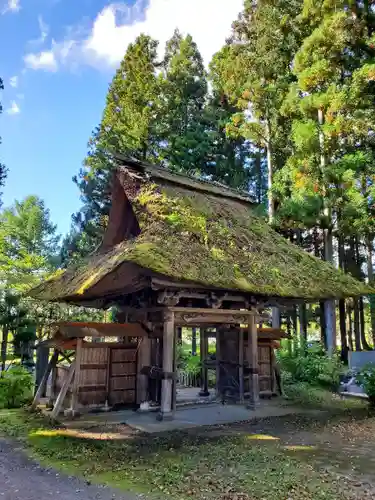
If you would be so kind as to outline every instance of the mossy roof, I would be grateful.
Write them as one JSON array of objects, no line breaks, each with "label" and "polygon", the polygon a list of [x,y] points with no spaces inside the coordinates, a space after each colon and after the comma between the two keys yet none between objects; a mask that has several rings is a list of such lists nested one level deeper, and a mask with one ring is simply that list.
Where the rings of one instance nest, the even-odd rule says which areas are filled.
[{"label": "mossy roof", "polygon": [[[192,282],[204,287],[245,292],[254,295],[310,300],[362,295],[372,292],[367,286],[329,264],[316,258],[288,241],[271,228],[266,221],[255,214],[249,196],[227,188],[169,172],[163,169],[129,162],[122,170],[121,177],[125,192],[130,200],[141,229],[139,236],[118,244],[105,253],[95,254],[79,267],[74,266],[38,286],[29,293],[36,298],[51,300],[73,299],[78,302],[86,296],[94,286],[124,263],[133,263],[145,270],[182,282]],[[134,191],[134,176],[137,180],[137,189]]]}]

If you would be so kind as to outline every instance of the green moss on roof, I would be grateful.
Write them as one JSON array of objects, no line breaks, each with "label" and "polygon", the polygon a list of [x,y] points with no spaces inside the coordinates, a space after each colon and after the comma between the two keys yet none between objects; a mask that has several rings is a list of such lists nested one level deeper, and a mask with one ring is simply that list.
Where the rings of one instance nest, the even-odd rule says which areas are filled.
[{"label": "green moss on roof", "polygon": [[141,234],[133,240],[120,243],[108,253],[91,257],[80,269],[72,267],[62,275],[42,284],[32,292],[32,296],[52,300],[62,300],[67,297],[78,297],[84,294],[94,285],[124,262],[130,262],[177,280],[195,282],[204,286],[232,290],[238,290],[260,295],[299,298],[309,300],[360,295],[371,292],[367,286],[341,271],[305,252],[276,233],[268,224],[253,213],[250,205],[233,199],[211,195],[172,184],[162,185],[145,181],[132,203],[141,228]]}]

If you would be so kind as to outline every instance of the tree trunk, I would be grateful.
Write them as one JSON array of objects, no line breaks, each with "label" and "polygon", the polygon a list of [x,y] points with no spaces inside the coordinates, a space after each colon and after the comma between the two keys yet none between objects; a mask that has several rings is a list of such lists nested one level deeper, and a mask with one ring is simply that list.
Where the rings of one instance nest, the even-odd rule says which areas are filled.
[{"label": "tree trunk", "polygon": [[[341,349],[341,359],[346,365],[348,361],[348,345],[346,327],[346,314],[345,299],[339,299],[339,319],[340,327]],[[342,236],[340,236],[338,242],[339,267],[345,272],[345,262],[344,241]]]},{"label": "tree trunk", "polygon": [[7,350],[8,342],[8,338],[9,330],[8,325],[4,325],[2,331],[1,353],[1,376],[3,376],[5,371],[6,365]]},{"label": "tree trunk", "polygon": [[273,168],[272,149],[271,126],[270,121],[267,117],[265,125],[266,131],[266,141],[267,159],[268,181],[268,215],[269,223],[273,224],[275,212],[274,201],[272,190],[273,182]]},{"label": "tree trunk", "polygon": [[[327,349],[326,331],[326,327],[324,311],[324,301],[319,301],[319,315],[321,335],[321,342],[325,349]],[[320,246],[319,235],[319,231],[316,226],[313,231],[313,235],[314,253],[315,257],[322,258],[322,252]]]},{"label": "tree trunk", "polygon": [[361,340],[360,325],[360,321],[359,308],[358,299],[354,298],[356,299],[353,299],[354,303],[353,312],[354,310],[354,325],[353,323],[354,331],[355,347],[356,351],[361,351],[362,349]]},{"label": "tree trunk", "polygon": [[348,317],[349,328],[348,333],[349,347],[351,351],[354,351],[353,331],[352,311],[352,308],[350,304],[347,309]]},{"label": "tree trunk", "polygon": [[261,152],[260,148],[256,151],[255,158],[255,166],[257,182],[256,190],[257,196],[257,200],[258,204],[261,204],[263,200],[262,183],[262,167]]},{"label": "tree trunk", "polygon": [[339,316],[340,326],[341,348],[341,359],[346,365],[348,361],[348,344],[346,330],[346,318],[345,299],[340,299],[339,302]]},{"label": "tree trunk", "polygon": [[[367,256],[367,269],[368,281],[370,285],[374,284],[373,256],[373,240],[370,236],[366,238]],[[371,330],[374,348],[375,348],[375,295],[371,294],[369,297],[370,314],[371,322]]]},{"label": "tree trunk", "polygon": [[[265,124],[266,132],[266,142],[267,160],[268,182],[268,221],[271,225],[274,221],[275,211],[274,203],[274,199],[272,191],[273,179],[273,168],[272,149],[271,126],[270,121],[267,117]],[[278,307],[272,307],[272,328],[280,328],[280,312]]]},{"label": "tree trunk", "polygon": [[[329,356],[332,356],[336,347],[336,317],[335,300],[326,300],[324,303],[324,309],[326,329],[327,350]],[[325,261],[332,263],[334,263],[333,254],[333,248],[332,219],[332,215],[331,208],[327,205],[325,200],[324,214],[326,218],[327,227],[323,230],[324,238]],[[322,173],[325,169],[327,163],[325,153],[324,137],[322,129],[322,125],[324,124],[324,118],[323,111],[320,107],[318,111],[319,131],[320,153],[320,161]],[[324,200],[328,199],[325,195]]]},{"label": "tree trunk", "polygon": [[364,308],[363,297],[359,297],[358,301],[359,309],[360,328],[360,332],[362,344],[364,350],[371,351],[372,349],[370,345],[368,343],[366,338],[365,323]]}]

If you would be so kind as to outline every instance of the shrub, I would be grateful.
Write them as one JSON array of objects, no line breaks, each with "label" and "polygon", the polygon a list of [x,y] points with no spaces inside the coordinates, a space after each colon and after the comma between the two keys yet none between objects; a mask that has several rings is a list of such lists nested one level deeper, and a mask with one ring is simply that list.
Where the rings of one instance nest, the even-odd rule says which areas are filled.
[{"label": "shrub", "polygon": [[338,388],[340,375],[342,371],[342,364],[337,354],[329,358],[322,348],[314,345],[313,347],[303,346],[296,349],[291,353],[286,349],[281,350],[278,354],[278,358],[282,369],[293,382],[306,382],[311,384],[329,388]]},{"label": "shrub", "polygon": [[375,364],[369,363],[363,367],[356,377],[357,382],[362,386],[366,394],[368,395],[370,403],[373,405],[375,404]]},{"label": "shrub", "polygon": [[29,401],[32,396],[33,379],[30,373],[24,368],[20,366],[14,366],[4,373],[3,377],[0,378],[0,407],[7,408],[17,408]]}]

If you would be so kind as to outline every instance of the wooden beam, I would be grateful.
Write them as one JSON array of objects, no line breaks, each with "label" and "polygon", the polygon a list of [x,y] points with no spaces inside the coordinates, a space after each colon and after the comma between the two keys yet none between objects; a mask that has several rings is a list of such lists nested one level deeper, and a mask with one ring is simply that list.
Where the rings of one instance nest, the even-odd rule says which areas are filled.
[{"label": "wooden beam", "polygon": [[78,411],[78,402],[79,390],[80,378],[82,359],[82,343],[83,341],[80,337],[77,341],[77,344],[75,362],[75,370],[72,390],[71,403],[71,415],[73,418]]},{"label": "wooden beam", "polygon": [[114,336],[127,336],[138,337],[147,336],[148,333],[142,325],[138,323],[108,323],[86,322],[60,322],[53,324],[53,326],[59,328],[64,339],[65,338],[73,338],[89,336],[93,337]]},{"label": "wooden beam", "polygon": [[54,350],[53,356],[51,358],[47,366],[35,395],[34,399],[32,403],[31,408],[33,410],[36,408],[43,393],[46,387],[46,386],[51,370],[56,367],[57,362],[59,354],[59,350]]},{"label": "wooden beam", "polygon": [[52,420],[56,420],[59,414],[61,409],[70,385],[72,381],[75,371],[75,359],[70,366],[65,380],[61,388],[53,409],[51,413],[51,418]]},{"label": "wooden beam", "polygon": [[259,379],[258,356],[258,344],[257,333],[256,316],[252,316],[248,324],[248,348],[247,352],[249,371],[250,369],[249,384],[249,393],[250,391],[248,409],[256,409],[259,405]]},{"label": "wooden beam", "polygon": [[174,344],[175,334],[174,313],[167,309],[164,314],[163,346],[163,367],[164,377],[162,381],[160,413],[158,415],[158,420],[173,419],[173,397],[172,393],[173,389],[173,380],[166,375],[174,372],[173,369]]}]

